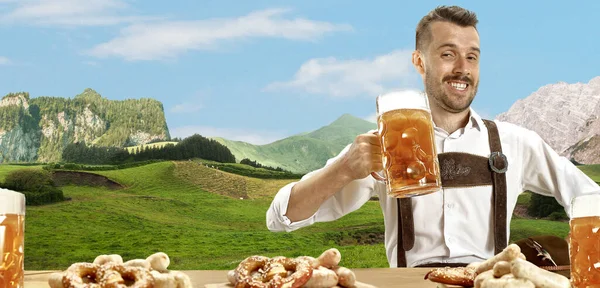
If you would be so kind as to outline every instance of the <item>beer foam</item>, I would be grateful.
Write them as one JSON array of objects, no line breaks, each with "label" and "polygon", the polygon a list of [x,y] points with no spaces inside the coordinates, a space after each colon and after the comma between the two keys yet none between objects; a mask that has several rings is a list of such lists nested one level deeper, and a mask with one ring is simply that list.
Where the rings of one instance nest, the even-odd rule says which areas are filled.
[{"label": "beer foam", "polygon": [[12,214],[25,215],[25,209],[26,203],[24,194],[16,192],[11,190],[5,189],[0,188],[0,215],[5,214]]},{"label": "beer foam", "polygon": [[578,218],[585,217],[600,216],[600,194],[587,194],[585,195],[577,196],[571,200],[571,218]]},{"label": "beer foam", "polygon": [[383,94],[377,97],[377,108],[378,116],[388,111],[399,109],[419,109],[424,110],[430,112],[429,104],[428,102],[427,95],[423,92],[415,90],[397,90],[399,91],[394,91]]}]

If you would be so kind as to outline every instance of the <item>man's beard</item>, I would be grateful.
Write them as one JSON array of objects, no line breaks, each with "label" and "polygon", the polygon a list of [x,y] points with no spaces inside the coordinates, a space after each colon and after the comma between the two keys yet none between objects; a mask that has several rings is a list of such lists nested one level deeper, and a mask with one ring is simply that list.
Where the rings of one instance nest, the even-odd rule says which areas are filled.
[{"label": "man's beard", "polygon": [[[453,76],[448,76],[443,79],[441,83],[437,82],[437,81],[431,74],[427,73],[425,79],[425,89],[427,94],[429,98],[434,100],[441,108],[449,112],[454,113],[459,113],[468,109],[473,101],[478,89],[478,83],[474,83],[471,79],[467,77]],[[461,80],[467,82],[469,85],[469,89],[471,89],[471,93],[469,93],[467,102],[463,104],[463,101],[453,101],[443,90],[443,85],[446,85],[446,82],[451,80]]]}]

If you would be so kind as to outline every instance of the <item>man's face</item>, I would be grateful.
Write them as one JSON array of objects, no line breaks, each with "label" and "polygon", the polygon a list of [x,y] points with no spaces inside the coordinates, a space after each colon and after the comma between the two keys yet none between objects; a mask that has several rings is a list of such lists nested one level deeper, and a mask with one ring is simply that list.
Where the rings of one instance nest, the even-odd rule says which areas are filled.
[{"label": "man's face", "polygon": [[432,101],[431,105],[436,105],[446,111],[453,113],[458,113],[468,109],[476,94],[479,82],[479,69],[480,43],[478,33],[474,27],[463,27],[447,22],[435,22],[430,25],[431,33],[431,40],[424,53],[424,69],[425,89]]}]

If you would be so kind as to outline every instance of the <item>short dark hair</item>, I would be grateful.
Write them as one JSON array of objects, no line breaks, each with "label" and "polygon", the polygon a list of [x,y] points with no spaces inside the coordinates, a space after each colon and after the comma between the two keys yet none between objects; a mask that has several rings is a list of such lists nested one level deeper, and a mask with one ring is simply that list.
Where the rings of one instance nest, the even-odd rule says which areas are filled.
[{"label": "short dark hair", "polygon": [[463,27],[472,26],[476,29],[478,21],[476,14],[473,12],[458,6],[439,6],[431,11],[421,19],[416,28],[416,50],[424,50],[431,40],[431,35],[430,24],[437,21],[443,21],[452,23]]}]

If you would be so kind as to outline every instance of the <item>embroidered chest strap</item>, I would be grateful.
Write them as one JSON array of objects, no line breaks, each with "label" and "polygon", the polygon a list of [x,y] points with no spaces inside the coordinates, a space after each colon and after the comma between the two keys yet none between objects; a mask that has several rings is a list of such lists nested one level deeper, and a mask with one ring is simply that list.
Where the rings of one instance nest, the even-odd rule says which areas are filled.
[{"label": "embroidered chest strap", "polygon": [[[497,128],[494,122],[487,120],[483,120],[488,130],[490,149],[491,153],[489,158],[472,154],[456,152],[441,153],[437,155],[440,165],[442,187],[467,187],[493,185],[493,201],[492,199],[494,218],[494,249],[496,254],[502,251],[507,246],[506,219],[507,214],[506,203],[506,179],[505,174],[508,164],[505,155],[503,154]],[[412,198],[401,198],[397,200],[398,216],[397,267],[407,267],[406,252],[412,249],[415,240],[414,229],[414,221],[412,211]]]}]

